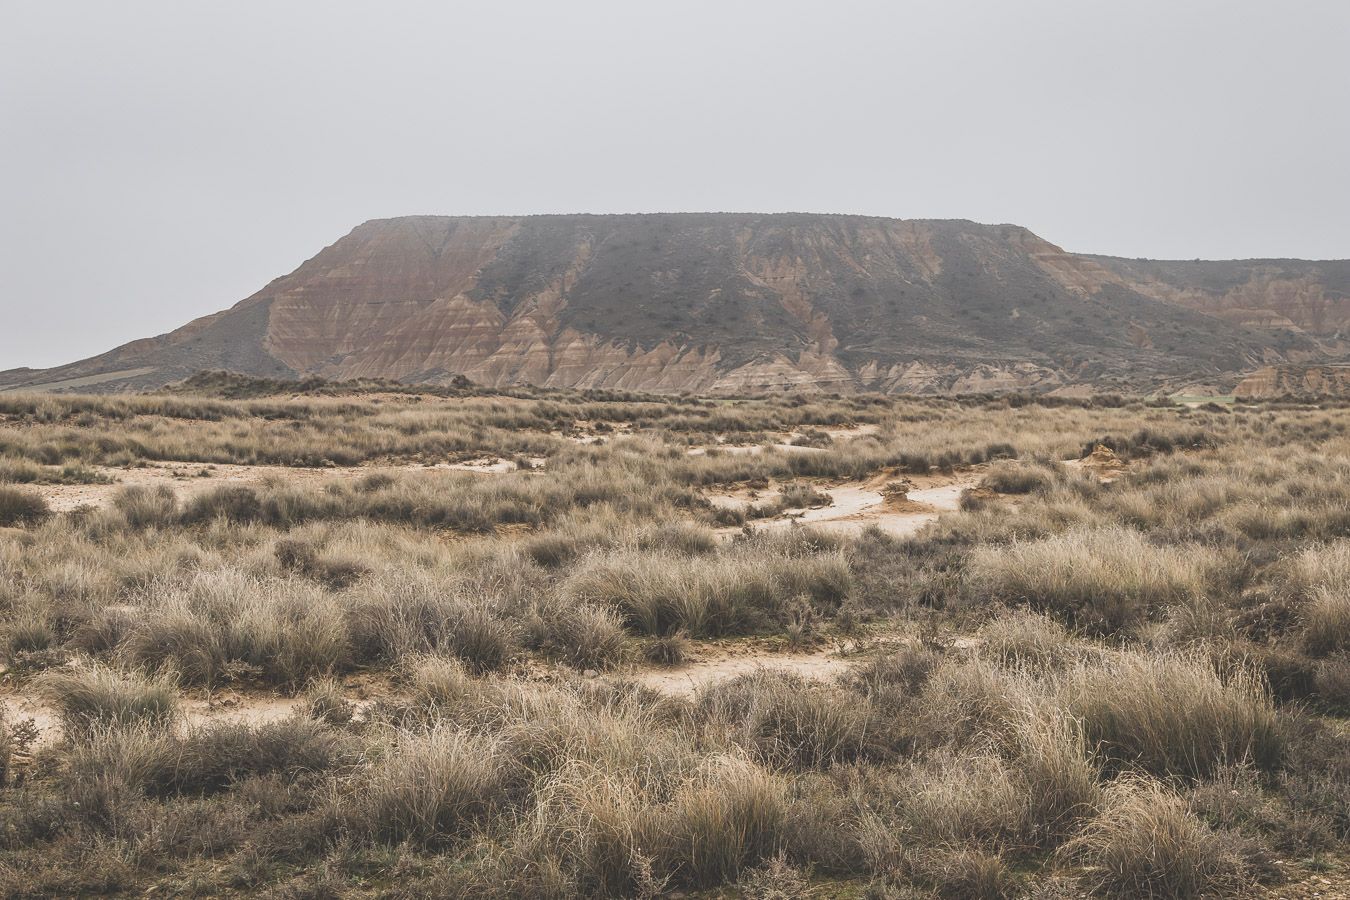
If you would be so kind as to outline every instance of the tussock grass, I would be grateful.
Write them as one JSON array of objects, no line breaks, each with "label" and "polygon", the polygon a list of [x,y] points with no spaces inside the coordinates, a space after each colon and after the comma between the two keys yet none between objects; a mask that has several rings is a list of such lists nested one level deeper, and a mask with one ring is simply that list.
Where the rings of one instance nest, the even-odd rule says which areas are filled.
[{"label": "tussock grass", "polygon": [[507,803],[513,770],[498,741],[440,727],[425,734],[401,736],[388,758],[377,764],[343,805],[343,817],[350,829],[393,843],[411,841],[425,845],[441,844],[463,835],[476,823],[484,820]]},{"label": "tussock grass", "polygon": [[166,727],[176,718],[178,701],[177,685],[172,677],[164,674],[153,676],[132,672],[119,672],[100,665],[79,670],[46,672],[38,679],[38,690],[57,711],[66,734],[76,738],[87,736],[101,728],[139,725]]},{"label": "tussock grass", "polygon": [[1252,879],[1232,840],[1209,829],[1187,809],[1185,802],[1154,782],[1124,782],[1110,789],[1105,810],[1065,847],[1068,854],[1087,864],[1087,876],[1099,892],[1113,896],[1183,898],[1236,895]]},{"label": "tussock grass", "polygon": [[1068,711],[1081,719],[1087,737],[1104,756],[1120,766],[1135,766],[1161,777],[1203,777],[1225,764],[1248,763],[1262,770],[1275,770],[1284,755],[1287,740],[1266,685],[1248,670],[1239,668],[1223,678],[1203,656],[1180,654],[1146,655],[1128,652],[1115,655],[1099,665],[1081,665],[1064,674],[1058,684],[1059,697]]},{"label": "tussock grass", "polygon": [[177,497],[173,490],[164,484],[156,487],[130,486],[121,488],[113,497],[112,505],[122,516],[128,527],[139,529],[151,527],[166,527],[175,523],[178,515]]},{"label": "tussock grass", "polygon": [[823,608],[834,609],[847,597],[851,578],[846,558],[837,553],[778,557],[749,551],[727,555],[687,558],[663,552],[624,551],[584,561],[563,586],[563,596],[606,605],[620,612],[631,627],[640,634],[658,636],[683,631],[694,637],[740,634],[761,630],[782,619],[792,597],[804,596]]},{"label": "tussock grass", "polygon": [[38,494],[32,490],[0,484],[0,527],[32,525],[39,524],[50,515],[50,510],[45,500]]},{"label": "tussock grass", "polygon": [[342,669],[351,660],[350,632],[342,610],[331,597],[309,585],[289,580],[252,578],[237,571],[201,572],[185,584],[160,583],[152,589],[143,608],[119,648],[128,659],[149,668],[169,664],[189,683],[211,685],[241,675],[255,674],[286,687],[300,686],[310,678]]},{"label": "tussock grass", "polygon": [[1002,494],[1027,494],[1048,488],[1054,481],[1057,474],[1052,467],[1001,460],[992,464],[981,480],[981,486]]},{"label": "tussock grass", "polygon": [[840,690],[807,682],[788,673],[766,671],[741,676],[703,690],[697,700],[698,715],[726,730],[730,738],[772,766],[803,769],[820,768],[837,763],[854,761],[886,751],[878,739],[879,726],[871,722],[871,711],[866,705],[853,702]]},{"label": "tussock grass", "polygon": [[561,604],[553,609],[542,610],[540,616],[541,638],[538,643],[539,647],[581,669],[608,669],[623,660],[629,641],[620,615],[613,610],[589,603]]},{"label": "tussock grass", "polygon": [[678,792],[664,818],[665,847],[659,857],[676,880],[694,887],[702,887],[736,880],[744,867],[757,863],[773,854],[779,844],[788,806],[786,786],[779,778],[741,759],[730,757],[711,760],[698,775]]},{"label": "tussock grass", "polygon": [[467,595],[460,584],[420,574],[387,572],[365,584],[352,600],[348,618],[351,638],[360,657],[392,663],[404,657],[427,653],[452,654],[478,672],[503,669],[519,649],[518,627],[496,615],[489,597]]},{"label": "tussock grass", "polygon": [[1005,547],[980,548],[971,554],[968,565],[969,589],[975,594],[1012,605],[1025,604],[1034,609],[1051,612],[1092,631],[1111,633],[1139,624],[1155,609],[1194,602],[1208,595],[1220,580],[1226,561],[1214,551],[1200,546],[1181,547],[1152,545],[1140,532],[1124,528],[1077,529],[1041,540],[1015,542]]},{"label": "tussock grass", "polygon": [[1350,649],[1350,593],[1340,593],[1328,587],[1320,587],[1313,592],[1302,612],[1303,624],[1302,642],[1307,651],[1317,657]]},{"label": "tussock grass", "polygon": [[980,644],[977,650],[981,656],[1011,667],[1023,666],[1047,670],[1060,668],[1074,659],[1076,653],[1075,640],[1059,622],[1045,615],[1022,610],[996,618],[982,627],[979,632]]}]

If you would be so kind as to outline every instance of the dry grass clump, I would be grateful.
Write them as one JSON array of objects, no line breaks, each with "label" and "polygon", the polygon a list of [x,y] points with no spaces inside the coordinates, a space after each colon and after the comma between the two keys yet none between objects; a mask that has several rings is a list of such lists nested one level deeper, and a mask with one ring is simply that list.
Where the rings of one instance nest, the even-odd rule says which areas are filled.
[{"label": "dry grass clump", "polygon": [[915,869],[921,880],[933,887],[939,896],[956,900],[1008,900],[1019,895],[1019,880],[1000,854],[981,849],[962,848],[958,849],[940,849],[927,854],[915,864]]},{"label": "dry grass clump", "polygon": [[122,488],[113,496],[112,505],[122,516],[127,526],[134,529],[170,526],[176,522],[178,514],[177,498],[174,490],[166,485],[151,487],[134,485]]},{"label": "dry grass clump", "polygon": [[629,641],[621,616],[612,609],[582,602],[570,604],[564,603],[540,611],[540,638],[536,644],[538,648],[581,669],[608,669],[623,660]]},{"label": "dry grass clump", "polygon": [[304,582],[250,577],[237,570],[201,572],[185,584],[166,582],[156,585],[117,651],[146,668],[170,664],[187,683],[211,685],[236,677],[255,675],[283,686],[297,686],[314,677],[342,669],[351,661],[350,629],[343,612],[331,596]]},{"label": "dry grass clump", "polygon": [[868,706],[850,699],[846,693],[831,687],[810,683],[795,675],[770,670],[744,675],[704,689],[696,701],[698,715],[726,730],[731,739],[772,766],[803,769],[820,768],[836,763],[853,761],[883,752],[886,748],[877,742],[879,727],[872,722],[872,712]]},{"label": "dry grass clump", "polygon": [[900,768],[882,796],[895,798],[893,813],[882,802],[883,817],[895,816],[879,825],[896,833],[898,840],[933,847],[971,846],[989,850],[1008,848],[1052,849],[1074,834],[1083,821],[1096,814],[1102,804],[1101,772],[1078,724],[1058,710],[1033,704],[1017,708],[1005,734],[969,737],[924,753]]},{"label": "dry grass clump", "polygon": [[677,666],[684,662],[690,651],[690,642],[687,636],[680,631],[672,634],[652,637],[643,646],[643,656],[648,662],[658,665],[670,667]]},{"label": "dry grass clump", "polygon": [[996,847],[1017,841],[1023,827],[1027,795],[1014,769],[999,756],[987,752],[961,757],[949,751],[911,765],[901,776],[903,785],[899,808],[900,827],[915,839],[936,845]]},{"label": "dry grass clump", "polygon": [[1292,557],[1285,567],[1283,588],[1302,604],[1298,614],[1302,625],[1301,642],[1306,653],[1319,657],[1350,649],[1350,540],[1341,540],[1307,547]]},{"label": "dry grass clump", "polygon": [[349,587],[370,571],[367,566],[356,560],[328,554],[321,554],[319,548],[312,542],[303,539],[288,538],[276,541],[273,549],[274,555],[283,569],[312,579],[335,590],[339,590]]},{"label": "dry grass clump", "polygon": [[785,854],[781,852],[762,864],[743,872],[738,883],[741,895],[748,900],[789,900],[809,896],[810,891],[808,879],[805,874],[791,864]]},{"label": "dry grass clump", "polygon": [[1057,472],[1049,466],[1002,460],[991,463],[989,469],[981,480],[980,485],[1001,494],[1027,494],[1042,490],[1048,487],[1054,482]]},{"label": "dry grass clump", "polygon": [[1219,577],[1225,561],[1211,549],[1198,546],[1157,546],[1134,529],[1110,528],[1078,529],[1036,541],[1019,541],[1005,547],[977,548],[969,557],[967,569],[969,590],[976,596],[1053,613],[1085,628],[1107,634],[1139,624],[1152,610],[1194,602],[1208,595]]},{"label": "dry grass clump", "polygon": [[502,670],[519,651],[519,627],[497,615],[491,596],[469,594],[461,582],[414,572],[385,572],[363,584],[347,609],[347,629],[359,658],[391,663],[409,657],[427,653],[453,655],[477,672]]},{"label": "dry grass clump", "polygon": [[0,457],[0,484],[84,484],[107,483],[109,478],[85,466],[74,464],[68,464],[60,467],[52,466],[44,466],[23,458]]},{"label": "dry grass clump", "polygon": [[743,868],[769,857],[779,843],[788,805],[786,787],[782,780],[744,760],[733,758],[714,758],[676,794],[664,820],[665,845],[659,857],[675,879],[696,888],[734,881]]},{"label": "dry grass clump", "polygon": [[22,526],[39,524],[50,515],[50,508],[42,496],[34,491],[0,484],[0,527]]},{"label": "dry grass clump", "polygon": [[86,736],[101,728],[143,725],[165,728],[177,715],[178,694],[176,682],[169,674],[149,675],[134,671],[120,672],[101,665],[80,669],[48,671],[39,677],[37,687],[41,694],[57,711],[66,734],[72,736]]},{"label": "dry grass clump", "polygon": [[308,714],[319,721],[336,726],[344,726],[352,722],[354,715],[353,706],[345,697],[340,683],[332,677],[321,677],[311,682],[305,693]]},{"label": "dry grass clump", "polygon": [[585,560],[569,577],[562,588],[563,596],[603,604],[620,612],[635,632],[656,637],[682,631],[694,637],[742,634],[762,630],[783,619],[790,599],[803,595],[823,609],[834,609],[846,598],[850,584],[849,566],[841,553],[824,553],[794,556],[780,556],[748,551],[688,558],[655,551],[622,551]]},{"label": "dry grass clump", "polygon": [[1071,714],[1081,719],[1089,739],[1106,758],[1121,767],[1138,767],[1158,776],[1200,778],[1226,764],[1247,763],[1266,771],[1276,769],[1284,754],[1287,739],[1266,685],[1248,670],[1239,668],[1223,678],[1203,655],[1147,654],[1123,652],[1094,665],[1082,664],[1063,675],[1056,686],[1060,701]]},{"label": "dry grass clump", "polygon": [[1307,652],[1315,656],[1323,656],[1350,649],[1350,593],[1340,592],[1322,586],[1313,592],[1302,611],[1303,625],[1302,643]]},{"label": "dry grass clump", "polygon": [[1007,666],[1024,666],[1045,670],[1061,668],[1074,659],[1077,653],[1074,639],[1059,622],[1045,615],[1023,610],[1019,610],[996,618],[980,628],[978,635],[980,642],[978,651],[981,656]]},{"label": "dry grass clump", "polygon": [[1016,725],[1009,755],[1027,794],[1022,823],[1023,840],[1034,846],[1052,847],[1073,834],[1082,821],[1096,813],[1103,803],[1100,764],[1096,753],[1090,745],[1081,722],[1055,709],[1034,708]]},{"label": "dry grass clump", "polygon": [[516,774],[499,741],[447,728],[436,728],[426,733],[402,735],[388,756],[363,777],[358,787],[342,802],[344,818],[350,829],[390,843],[410,841],[423,845],[441,844],[464,834],[507,804],[510,785]]},{"label": "dry grass clump", "polygon": [[1125,781],[1109,788],[1106,808],[1065,846],[1066,855],[1086,865],[1085,876],[1100,892],[1111,896],[1185,898],[1235,895],[1252,882],[1251,875],[1232,838],[1207,828],[1188,808],[1184,800],[1152,781]]},{"label": "dry grass clump", "polygon": [[46,471],[44,467],[30,460],[22,458],[0,457],[0,484],[29,484],[41,482]]}]

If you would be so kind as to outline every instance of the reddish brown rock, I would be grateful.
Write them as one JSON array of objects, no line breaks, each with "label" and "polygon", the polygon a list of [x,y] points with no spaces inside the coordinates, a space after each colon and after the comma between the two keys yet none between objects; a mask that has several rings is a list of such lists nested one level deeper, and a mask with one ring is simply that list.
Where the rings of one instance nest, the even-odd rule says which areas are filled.
[{"label": "reddish brown rock", "polygon": [[1204,381],[1230,385],[1257,364],[1323,361],[1341,351],[1340,332],[1350,324],[1350,265],[1332,262],[1179,263],[1122,260],[1069,253],[1018,226],[819,215],[665,214],[620,216],[413,217],[369,222],[231,309],[194,321],[174,332],[53,370],[0,372],[0,388],[119,390],[155,387],[207,368],[273,377],[441,379],[460,374],[485,385],[532,384],[668,392],[736,393],[871,390],[940,393],[1139,388]]}]

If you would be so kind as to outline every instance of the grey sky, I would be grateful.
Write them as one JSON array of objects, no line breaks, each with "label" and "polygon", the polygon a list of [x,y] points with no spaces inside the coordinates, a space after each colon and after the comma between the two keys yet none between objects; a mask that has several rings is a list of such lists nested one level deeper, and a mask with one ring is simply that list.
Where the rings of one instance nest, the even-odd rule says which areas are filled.
[{"label": "grey sky", "polygon": [[460,214],[704,210],[841,212],[1016,222],[1071,250],[1154,257],[1350,256],[1350,75],[1343,52],[1350,38],[1350,3],[1039,0],[888,2],[737,0],[409,3],[0,0],[0,368],[66,363],[232,304],[369,218],[418,213]]}]

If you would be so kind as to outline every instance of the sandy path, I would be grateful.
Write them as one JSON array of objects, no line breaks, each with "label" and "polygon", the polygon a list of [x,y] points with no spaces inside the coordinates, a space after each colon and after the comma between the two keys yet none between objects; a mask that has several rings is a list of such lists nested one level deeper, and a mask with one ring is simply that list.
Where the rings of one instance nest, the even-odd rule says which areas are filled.
[{"label": "sandy path", "polygon": [[793,445],[786,443],[773,443],[767,445],[763,444],[749,445],[717,445],[713,447],[697,447],[691,448],[686,452],[690,456],[699,456],[706,455],[710,449],[729,455],[757,455],[762,454],[767,446],[779,451],[790,453],[822,453],[827,452],[828,448],[823,448]]},{"label": "sandy path", "polygon": [[[904,502],[896,503],[887,499],[874,479],[868,482],[845,485],[825,489],[832,502],[827,506],[803,510],[788,510],[780,517],[754,522],[756,527],[786,527],[794,522],[852,534],[873,525],[895,536],[911,536],[943,513],[958,510],[962,492],[977,485],[982,475],[976,472],[951,476],[919,476],[909,479],[918,486],[910,490]],[[720,501],[709,498],[719,505],[730,505],[726,497]],[[734,533],[739,528],[727,528],[723,532]]]},{"label": "sandy path", "polygon": [[[305,700],[300,697],[288,697],[276,695],[242,695],[226,692],[211,699],[182,697],[179,701],[179,731],[204,725],[231,723],[257,725],[283,720],[304,708]],[[30,718],[38,730],[34,747],[45,746],[60,739],[62,732],[57,711],[38,697],[26,693],[0,696],[0,708],[6,728]]]},{"label": "sandy path", "polygon": [[[516,463],[507,460],[487,458],[461,463],[444,463],[431,466],[363,466],[314,468],[271,465],[250,465],[155,462],[139,467],[125,469],[97,466],[90,468],[115,481],[106,484],[34,485],[55,512],[68,511],[81,506],[103,507],[122,487],[137,485],[152,487],[165,484],[173,490],[181,502],[223,485],[254,485],[272,477],[289,484],[321,482],[359,477],[381,471],[392,473],[405,472],[464,471],[489,474],[499,474],[516,470]],[[533,460],[537,467],[543,460]]]},{"label": "sandy path", "polygon": [[[790,442],[798,433],[790,432],[776,435],[777,441],[751,445],[735,445],[717,444],[690,448],[686,453],[691,456],[706,455],[712,448],[729,455],[758,455],[764,452],[766,446],[786,453],[827,453],[831,448],[796,445]],[[823,428],[808,426],[806,430],[823,432],[836,441],[844,441],[877,433],[880,426],[872,423],[865,423],[860,425]]]},{"label": "sandy path", "polygon": [[817,429],[827,434],[833,439],[848,439],[876,434],[881,429],[878,423],[864,423],[852,426],[826,427]]},{"label": "sandy path", "polygon": [[702,688],[740,676],[763,670],[786,671],[804,678],[817,681],[830,681],[850,669],[851,663],[830,651],[814,653],[775,653],[767,652],[747,654],[724,651],[697,658],[678,667],[667,669],[645,669],[624,677],[630,680],[669,696],[691,697]]}]

